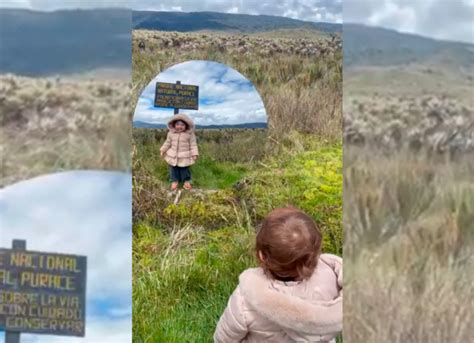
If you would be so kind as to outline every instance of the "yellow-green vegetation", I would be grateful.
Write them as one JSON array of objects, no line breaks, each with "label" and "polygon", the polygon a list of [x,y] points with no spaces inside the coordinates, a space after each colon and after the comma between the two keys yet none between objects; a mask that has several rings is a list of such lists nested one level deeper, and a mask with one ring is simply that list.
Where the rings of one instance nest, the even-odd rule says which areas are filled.
[{"label": "yellow-green vegetation", "polygon": [[341,145],[328,145],[308,136],[292,133],[291,142],[281,143],[279,155],[267,155],[255,163],[246,163],[246,176],[230,187],[211,191],[199,190],[194,193],[186,193],[177,205],[173,204],[168,195],[167,183],[161,181],[153,170],[144,170],[147,156],[134,157],[134,208],[133,245],[134,281],[133,293],[134,339],[138,342],[210,342],[218,319],[226,305],[229,296],[238,283],[238,276],[245,269],[257,265],[254,259],[255,227],[271,209],[291,204],[304,210],[312,216],[324,233],[323,251],[342,255],[342,152]]},{"label": "yellow-green vegetation", "polygon": [[165,233],[154,226],[143,224],[134,225],[134,243],[133,330],[134,342],[211,342],[216,323],[230,295],[235,287],[239,273],[254,263],[252,258],[253,228],[233,227],[223,227],[218,230],[210,231],[202,227],[188,226],[173,228],[170,233]]},{"label": "yellow-green vegetation", "polygon": [[66,78],[29,78],[3,74],[0,78],[0,117],[1,123],[0,148],[2,167],[0,187],[46,173],[77,169],[102,169],[125,170],[130,169],[130,86],[127,82],[108,80],[93,80]]},{"label": "yellow-green vegetation", "polygon": [[254,83],[264,102],[269,121],[269,130],[214,130],[196,132],[201,156],[191,170],[196,190],[183,193],[178,203],[173,204],[174,196],[168,189],[167,165],[160,159],[158,150],[165,138],[165,130],[133,129],[133,267],[133,295],[134,339],[138,342],[209,342],[221,315],[242,271],[257,264],[254,258],[255,228],[271,209],[292,204],[306,211],[324,231],[323,251],[342,255],[342,249],[342,65],[340,38],[325,37],[316,32],[308,31],[301,37],[294,31],[247,35],[210,32],[183,33],[134,30],[133,35],[133,105],[141,91],[158,73],[175,64],[191,60],[209,60],[224,63],[238,71]]}]

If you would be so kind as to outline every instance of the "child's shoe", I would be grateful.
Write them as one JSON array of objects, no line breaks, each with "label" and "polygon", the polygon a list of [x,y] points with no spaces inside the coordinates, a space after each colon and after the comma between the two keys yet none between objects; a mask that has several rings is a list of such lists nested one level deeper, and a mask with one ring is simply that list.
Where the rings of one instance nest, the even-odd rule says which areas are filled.
[{"label": "child's shoe", "polygon": [[179,184],[178,182],[172,182],[171,185],[171,190],[173,191],[177,189]]},{"label": "child's shoe", "polygon": [[192,185],[187,181],[185,182],[184,183],[183,188],[186,190],[190,190],[192,189]]}]

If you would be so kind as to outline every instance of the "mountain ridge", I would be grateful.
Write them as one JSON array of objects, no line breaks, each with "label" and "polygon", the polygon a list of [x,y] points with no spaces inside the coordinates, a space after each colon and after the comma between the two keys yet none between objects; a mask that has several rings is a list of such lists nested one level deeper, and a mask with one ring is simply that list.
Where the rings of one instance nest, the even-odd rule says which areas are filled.
[{"label": "mountain ridge", "polygon": [[175,12],[153,11],[137,11],[133,10],[132,15],[133,29],[148,29],[166,31],[191,32],[202,30],[231,31],[239,31],[243,33],[247,33],[267,31],[284,28],[308,28],[327,33],[342,33],[342,25],[337,23],[315,22],[306,21],[285,17],[266,15],[233,14],[229,13],[212,12],[208,11],[204,12]]},{"label": "mountain ridge", "polygon": [[[435,39],[416,34],[404,33],[391,29],[384,28],[352,23],[344,24],[343,42],[344,67],[363,66],[377,66],[400,65],[413,63],[442,62],[454,65],[468,66],[472,66],[474,62],[474,45],[469,43]],[[435,61],[440,58],[443,61]]]},{"label": "mountain ridge", "polygon": [[48,76],[60,74],[71,74],[103,68],[113,68],[130,69],[131,61],[130,43],[131,39],[131,17],[130,10],[123,9],[67,10],[59,10],[51,12],[45,12],[22,9],[9,9],[0,9],[0,37],[2,44],[0,44],[0,73],[12,73],[25,76]]},{"label": "mountain ridge", "polygon": [[[227,129],[234,128],[245,129],[243,128],[251,129],[260,128],[258,129],[267,128],[267,123],[259,122],[255,122],[253,123],[244,123],[232,125],[196,125],[196,129]],[[133,128],[139,128],[162,129],[167,129],[167,124],[157,124],[141,121],[136,119],[133,123]]]}]

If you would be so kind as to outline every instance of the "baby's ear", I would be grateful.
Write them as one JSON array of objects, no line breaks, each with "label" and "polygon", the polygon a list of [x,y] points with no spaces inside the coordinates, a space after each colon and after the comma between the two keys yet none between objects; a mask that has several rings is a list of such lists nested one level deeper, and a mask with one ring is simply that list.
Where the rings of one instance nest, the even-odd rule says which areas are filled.
[{"label": "baby's ear", "polygon": [[260,261],[263,262],[265,261],[265,257],[262,251],[260,249],[258,252],[258,256]]}]

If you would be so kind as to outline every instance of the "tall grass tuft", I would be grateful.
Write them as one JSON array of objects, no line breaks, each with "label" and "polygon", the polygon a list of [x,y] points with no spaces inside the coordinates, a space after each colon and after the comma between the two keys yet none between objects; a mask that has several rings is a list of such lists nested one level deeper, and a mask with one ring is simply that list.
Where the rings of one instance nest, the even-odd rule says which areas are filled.
[{"label": "tall grass tuft", "polygon": [[472,281],[474,230],[474,163],[471,155],[450,163],[421,154],[415,156],[412,152],[402,151],[388,156],[382,151],[346,147],[344,166],[344,228],[345,277],[344,332],[347,341],[378,342],[382,341],[405,342],[460,342],[469,342],[474,328],[472,319],[474,314]]},{"label": "tall grass tuft", "polygon": [[0,109],[1,131],[0,139],[2,160],[2,171],[0,179],[0,187],[46,173],[75,169],[95,169],[130,170],[130,88],[128,83],[118,81],[100,80],[30,78],[8,75],[0,75]]}]

